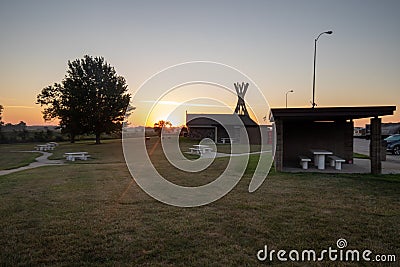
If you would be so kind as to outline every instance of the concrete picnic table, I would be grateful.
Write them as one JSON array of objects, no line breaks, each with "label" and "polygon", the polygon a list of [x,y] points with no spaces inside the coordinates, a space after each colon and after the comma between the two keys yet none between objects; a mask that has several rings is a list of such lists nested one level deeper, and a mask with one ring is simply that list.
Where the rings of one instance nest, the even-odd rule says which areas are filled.
[{"label": "concrete picnic table", "polygon": [[225,144],[227,140],[228,141],[229,139],[229,143],[232,144],[235,140],[235,138],[221,138],[222,143]]},{"label": "concrete picnic table", "polygon": [[332,155],[333,153],[333,152],[322,149],[310,149],[310,151],[314,156],[314,165],[318,167],[317,168],[321,170],[325,169],[325,156],[328,155]]},{"label": "concrete picnic table", "polygon": [[203,154],[207,152],[211,152],[212,151],[211,147],[210,147],[206,145],[193,145],[193,148],[190,148],[191,153],[192,152],[197,151],[195,152],[199,152],[199,154]]},{"label": "concrete picnic table", "polygon": [[54,147],[58,146],[59,144],[55,142],[48,142],[47,145],[50,145]]},{"label": "concrete picnic table", "polygon": [[91,155],[88,155],[88,152],[68,152],[64,153],[64,154],[66,158],[66,160],[71,161],[75,161],[75,159],[87,160],[87,158]]},{"label": "concrete picnic table", "polygon": [[41,145],[36,145],[36,150],[41,151],[54,150],[54,146],[53,146],[49,144],[39,144]]}]

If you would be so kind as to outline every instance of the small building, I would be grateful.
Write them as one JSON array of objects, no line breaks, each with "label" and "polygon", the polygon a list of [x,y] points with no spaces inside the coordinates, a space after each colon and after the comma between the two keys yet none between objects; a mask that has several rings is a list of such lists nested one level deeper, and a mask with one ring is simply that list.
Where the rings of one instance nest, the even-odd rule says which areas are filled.
[{"label": "small building", "polygon": [[[260,129],[258,124],[251,119],[248,115],[226,114],[186,114],[186,123],[188,130],[188,137],[195,140],[200,140],[204,138],[209,138],[213,140],[217,143],[222,143],[224,139],[232,139],[233,142],[242,143],[246,142],[245,138],[248,136],[250,144],[261,144]],[[231,136],[227,133],[231,133]]]},{"label": "small building", "polygon": [[250,117],[246,107],[244,97],[247,91],[249,84],[247,83],[236,83],[234,84],[238,97],[238,101],[235,110],[233,114],[186,114],[186,125],[188,129],[188,137],[192,139],[199,140],[206,138],[212,139],[216,143],[225,143],[226,140],[230,140],[227,142],[247,143],[247,136],[248,138],[248,143],[253,144],[261,144],[261,132],[262,128]]},{"label": "small building", "polygon": [[387,153],[382,149],[381,138],[381,116],[392,115],[397,108],[394,106],[375,106],[373,107],[341,107],[307,108],[279,108],[271,109],[270,120],[274,125],[276,132],[276,149],[274,161],[275,167],[278,171],[282,171],[284,167],[297,166],[299,155],[307,155],[311,149],[323,149],[331,151],[336,155],[346,160],[347,163],[352,163],[353,159],[353,147],[354,119],[371,118],[371,138],[370,147],[371,173],[381,173],[381,153]]},{"label": "small building", "polygon": [[[381,124],[382,130],[381,129],[382,134],[382,138],[385,138],[391,135],[396,134],[400,134],[400,123],[383,123]],[[370,124],[367,124],[365,129],[366,129],[365,137],[368,138],[370,137]]]},{"label": "small building", "polygon": [[353,136],[359,138],[365,138],[366,132],[366,128],[362,127],[354,127],[354,132]]}]

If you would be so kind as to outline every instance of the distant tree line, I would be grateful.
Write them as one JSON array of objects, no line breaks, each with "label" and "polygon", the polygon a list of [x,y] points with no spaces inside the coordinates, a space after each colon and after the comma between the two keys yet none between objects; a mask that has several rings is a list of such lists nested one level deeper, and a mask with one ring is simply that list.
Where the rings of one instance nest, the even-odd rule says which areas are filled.
[{"label": "distant tree line", "polygon": [[159,135],[157,136],[161,136],[162,132],[162,130],[166,127],[172,127],[172,123],[169,121],[159,120],[161,121],[159,121],[155,123],[154,122],[154,127],[153,127],[155,132]]},{"label": "distant tree line", "polygon": [[63,137],[60,133],[56,133],[52,130],[45,127],[41,130],[30,131],[28,130],[25,122],[21,121],[20,123],[13,125],[10,123],[5,124],[3,123],[0,127],[0,143],[10,143],[33,142],[40,142],[59,141],[63,141]]},{"label": "distant tree line", "polygon": [[[38,128],[32,129],[23,122],[19,123],[14,125],[8,123],[0,127],[0,143],[17,143],[40,142],[48,142],[53,141],[60,142],[70,140],[70,136],[66,134],[62,134],[59,130],[46,127],[46,126]],[[121,138],[121,132],[115,132],[108,134],[103,134],[102,137],[104,139],[108,139]],[[83,135],[77,135],[75,140],[93,140],[95,135],[89,135],[85,134]]]},{"label": "distant tree line", "polygon": [[33,142],[38,142],[59,141],[63,141],[63,137],[61,134],[57,133],[46,127],[41,130],[29,131],[25,122],[21,121],[17,124],[14,125],[10,123],[5,124],[2,120],[2,114],[4,107],[0,104],[0,143],[10,143]]},{"label": "distant tree line", "polygon": [[94,57],[87,55],[82,59],[78,59],[73,61],[68,61],[68,69],[65,78],[59,83],[45,87],[37,97],[37,103],[45,107],[43,111],[43,118],[47,121],[57,118],[63,133],[68,134],[72,143],[78,135],[86,134],[88,135],[93,134],[98,145],[100,142],[101,134],[108,133],[120,132],[123,124],[126,119],[126,112],[134,109],[129,106],[130,96],[127,92],[127,87],[125,79],[121,76],[117,75],[115,69],[105,61],[103,57]]}]

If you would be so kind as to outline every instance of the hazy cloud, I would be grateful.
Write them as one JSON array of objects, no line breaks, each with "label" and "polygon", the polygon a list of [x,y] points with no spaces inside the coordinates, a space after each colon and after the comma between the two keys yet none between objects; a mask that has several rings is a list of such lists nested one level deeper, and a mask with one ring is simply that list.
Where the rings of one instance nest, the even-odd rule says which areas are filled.
[{"label": "hazy cloud", "polygon": [[33,106],[27,106],[13,105],[8,105],[4,107],[7,108],[20,108],[29,109],[33,109],[37,107]]},{"label": "hazy cloud", "polygon": [[225,108],[230,106],[218,105],[210,104],[192,103],[184,103],[173,101],[142,101],[140,102],[147,103],[154,103],[164,105],[180,106],[197,107],[216,107]]}]

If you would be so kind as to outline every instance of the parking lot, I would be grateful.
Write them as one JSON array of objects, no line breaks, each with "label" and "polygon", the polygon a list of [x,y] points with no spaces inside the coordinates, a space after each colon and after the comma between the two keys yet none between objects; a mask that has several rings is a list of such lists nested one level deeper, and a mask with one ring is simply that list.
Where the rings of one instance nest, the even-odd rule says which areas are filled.
[{"label": "parking lot", "polygon": [[[386,156],[386,160],[382,162],[382,172],[385,173],[400,173],[400,156],[393,155],[387,152]],[[354,152],[357,153],[369,156],[369,147],[370,141],[365,139],[355,138],[354,139]],[[362,160],[358,159],[357,164],[366,164],[370,164],[369,160]],[[356,163],[356,159],[355,162]]]}]

